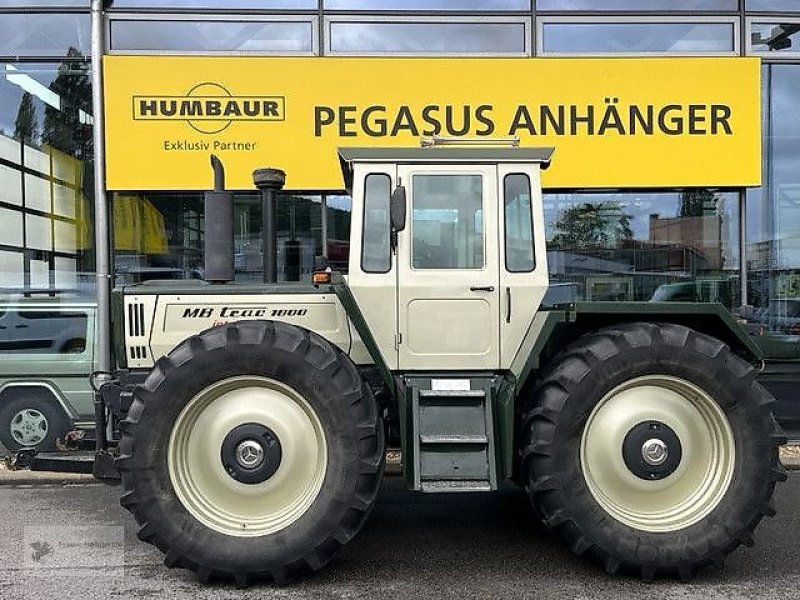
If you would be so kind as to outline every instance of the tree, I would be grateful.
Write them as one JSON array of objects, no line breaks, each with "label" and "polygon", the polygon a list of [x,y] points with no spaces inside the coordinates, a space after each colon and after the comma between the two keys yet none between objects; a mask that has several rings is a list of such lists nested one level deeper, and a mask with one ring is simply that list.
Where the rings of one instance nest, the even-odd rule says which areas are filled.
[{"label": "tree", "polygon": [[81,112],[87,116],[91,114],[92,97],[89,67],[80,51],[71,47],[67,53],[67,59],[59,66],[57,75],[48,88],[60,97],[60,108],[46,105],[42,139],[43,143],[51,145],[55,148],[80,159],[90,160],[91,148],[88,143],[91,138],[91,125],[81,118]]},{"label": "tree", "polygon": [[14,137],[23,143],[31,145],[36,143],[38,136],[38,128],[36,112],[36,108],[33,101],[33,96],[28,92],[23,92],[15,122],[15,126]]},{"label": "tree", "polygon": [[719,199],[713,191],[703,188],[684,191],[681,195],[680,217],[697,217],[716,214]]},{"label": "tree", "polygon": [[633,232],[630,225],[630,216],[622,212],[620,205],[615,202],[588,203],[588,202],[565,209],[555,225],[556,232],[553,238],[553,243],[558,247],[605,246],[617,246],[621,240],[633,239]]}]

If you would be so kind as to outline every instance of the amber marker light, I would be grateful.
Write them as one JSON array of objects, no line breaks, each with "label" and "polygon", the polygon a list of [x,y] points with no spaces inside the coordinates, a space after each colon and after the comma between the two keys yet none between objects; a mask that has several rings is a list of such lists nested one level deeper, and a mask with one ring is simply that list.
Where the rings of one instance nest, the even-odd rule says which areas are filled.
[{"label": "amber marker light", "polygon": [[314,272],[312,275],[312,282],[314,285],[331,284],[331,272]]}]

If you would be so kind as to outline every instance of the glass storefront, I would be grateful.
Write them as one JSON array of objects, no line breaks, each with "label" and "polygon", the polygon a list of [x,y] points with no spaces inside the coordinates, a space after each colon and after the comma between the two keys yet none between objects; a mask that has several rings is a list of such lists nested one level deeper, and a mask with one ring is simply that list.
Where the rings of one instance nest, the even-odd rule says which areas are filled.
[{"label": "glass storefront", "polygon": [[[112,198],[114,229],[114,250],[115,280],[117,284],[134,283],[148,279],[204,279],[203,236],[203,193],[115,193]],[[308,279],[313,270],[315,257],[326,254],[333,268],[346,269],[349,249],[350,201],[348,197],[282,193],[278,195],[277,206],[278,281],[299,281]],[[234,258],[236,281],[262,281],[262,216],[261,197],[255,192],[245,192],[234,195]],[[323,215],[327,216],[327,249],[323,250]]]},{"label": "glass storefront", "polygon": [[762,75],[764,144],[763,149],[763,187],[747,191],[747,217],[746,256],[748,272],[748,285],[752,291],[750,302],[767,329],[783,336],[793,336],[796,341],[800,341],[800,172],[797,167],[800,156],[800,113],[796,110],[800,95],[800,65],[774,64],[764,66]]},{"label": "glass storefront", "polygon": [[66,59],[59,63],[0,63],[0,203],[0,288],[35,290],[79,290],[90,295],[94,277],[92,143],[91,93],[88,66],[79,50],[71,48]]},{"label": "glass storefront", "polygon": [[671,193],[570,193],[546,194],[544,198],[545,218],[550,278],[553,283],[572,283],[577,299],[600,301],[696,301],[720,302],[732,309],[739,306],[738,213],[738,194],[703,189]]},{"label": "glass storefront", "polygon": [[[127,54],[409,56],[501,56],[522,59],[537,56],[759,56],[763,64],[763,185],[758,189],[588,190],[544,191],[545,227],[551,283],[564,299],[720,302],[741,319],[768,356],[764,382],[777,397],[782,420],[800,419],[795,398],[800,361],[800,139],[800,0],[302,0],[113,0],[107,15],[107,52]],[[91,84],[89,78],[90,0],[0,0],[0,297],[6,302],[0,306],[0,351],[35,370],[40,363],[27,351],[62,354],[91,363],[94,310],[94,248]],[[110,193],[114,280],[117,285],[152,279],[204,279],[203,193],[173,191],[145,192]],[[325,256],[333,269],[347,271],[352,200],[337,190],[282,193],[278,201],[278,280],[307,281],[318,255]],[[234,194],[235,280],[256,283],[262,279],[261,199],[255,190]],[[527,247],[528,233],[514,225],[518,248]],[[529,269],[532,257],[521,253],[515,266]],[[419,260],[446,260],[426,250]],[[517,225],[528,221],[520,204]],[[46,349],[32,348],[33,333]],[[66,336],[76,322],[84,331]]]}]

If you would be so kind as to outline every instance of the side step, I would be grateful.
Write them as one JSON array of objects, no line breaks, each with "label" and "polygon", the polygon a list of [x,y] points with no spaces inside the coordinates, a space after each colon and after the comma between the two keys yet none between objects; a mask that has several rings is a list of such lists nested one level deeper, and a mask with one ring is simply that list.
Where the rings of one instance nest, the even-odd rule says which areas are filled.
[{"label": "side step", "polygon": [[489,491],[497,489],[497,482],[492,405],[496,384],[494,376],[447,378],[431,377],[409,377],[407,384],[410,393],[413,452],[413,489],[429,492]]},{"label": "side step", "polygon": [[113,484],[118,482],[121,477],[115,466],[113,454],[107,451],[79,451],[39,452],[32,450],[20,450],[12,458],[9,464],[12,470],[19,470],[28,469],[32,471],[36,471],[87,474],[92,474],[96,479]]},{"label": "side step", "polygon": [[95,458],[95,452],[90,452],[73,451],[71,452],[36,452],[31,459],[30,466],[30,471],[46,471],[72,473],[92,474]]}]

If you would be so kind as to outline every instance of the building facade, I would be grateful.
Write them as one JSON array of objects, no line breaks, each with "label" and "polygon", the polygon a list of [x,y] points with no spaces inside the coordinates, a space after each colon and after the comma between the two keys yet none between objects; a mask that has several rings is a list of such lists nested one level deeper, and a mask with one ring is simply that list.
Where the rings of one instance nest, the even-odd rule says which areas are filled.
[{"label": "building facade", "polygon": [[[113,55],[315,56],[507,57],[636,57],[759,56],[762,62],[762,185],[756,188],[546,189],[545,208],[551,281],[572,284],[582,299],[720,301],[747,319],[751,328],[783,362],[800,362],[800,111],[800,0],[247,0],[113,0],[106,17],[106,53]],[[93,259],[91,101],[88,0],[7,0],[0,2],[0,285],[8,290],[76,291],[91,297]],[[117,284],[151,278],[202,278],[202,193],[183,190],[155,190],[146,186],[112,193],[114,267]],[[341,190],[293,190],[279,205],[279,278],[294,281],[309,275],[315,255],[325,254],[334,267],[347,267],[350,200]],[[261,278],[260,203],[255,191],[236,194],[235,243],[237,280]]]}]

